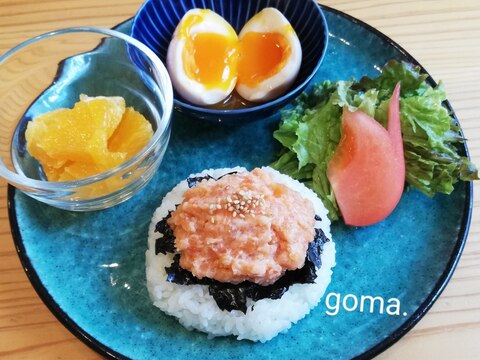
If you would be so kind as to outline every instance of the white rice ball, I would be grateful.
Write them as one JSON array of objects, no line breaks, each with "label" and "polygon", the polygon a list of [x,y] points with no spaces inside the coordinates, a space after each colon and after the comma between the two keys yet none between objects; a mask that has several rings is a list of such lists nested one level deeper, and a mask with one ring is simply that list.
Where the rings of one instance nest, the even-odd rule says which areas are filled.
[{"label": "white rice ball", "polygon": [[[154,231],[157,223],[165,217],[183,201],[183,194],[189,188],[186,180],[182,181],[165,196],[160,207],[155,212],[149,229],[148,242],[148,249],[146,253],[146,273],[148,290],[154,305],[166,313],[177,318],[181,324],[190,330],[195,329],[207,333],[212,337],[234,335],[238,340],[245,339],[264,342],[271,339],[281,332],[286,332],[293,324],[307,315],[319,302],[330,282],[332,272],[331,268],[335,266],[335,245],[331,239],[330,228],[330,222],[327,216],[327,211],[314,192],[290,177],[270,168],[264,167],[272,176],[273,181],[281,183],[298,192],[305,198],[309,199],[314,206],[315,212],[322,220],[316,222],[316,227],[321,228],[330,241],[324,244],[321,260],[322,266],[317,271],[316,282],[311,284],[295,284],[289,287],[288,291],[279,299],[262,299],[258,301],[248,300],[246,314],[238,310],[228,311],[220,309],[213,298],[209,293],[208,285],[183,285],[167,282],[165,267],[169,267],[173,261],[173,253],[155,255],[155,242],[161,235]],[[216,178],[231,172],[246,172],[246,168],[236,167],[235,168],[211,169],[189,176],[194,177],[209,175]]]}]

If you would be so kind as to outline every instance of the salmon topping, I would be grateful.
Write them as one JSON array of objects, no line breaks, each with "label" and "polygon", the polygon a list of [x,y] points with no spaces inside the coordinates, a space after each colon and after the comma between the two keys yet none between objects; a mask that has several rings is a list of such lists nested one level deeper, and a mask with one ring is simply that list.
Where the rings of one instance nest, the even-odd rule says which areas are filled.
[{"label": "salmon topping", "polygon": [[261,169],[255,169],[251,172],[229,175],[216,180],[205,180],[185,192],[184,199],[168,221],[176,239],[174,244],[180,253],[180,266],[200,279],[204,277],[235,284],[245,281],[249,281],[262,285],[270,285],[282,276],[286,270],[294,270],[303,267],[308,245],[314,238],[315,213],[312,203],[297,192],[282,184],[273,182],[269,173]]}]

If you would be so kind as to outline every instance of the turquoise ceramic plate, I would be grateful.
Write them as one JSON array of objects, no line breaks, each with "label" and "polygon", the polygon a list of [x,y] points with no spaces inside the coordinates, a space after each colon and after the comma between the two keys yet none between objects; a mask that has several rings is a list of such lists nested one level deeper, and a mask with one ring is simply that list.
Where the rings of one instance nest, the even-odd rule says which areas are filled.
[{"label": "turquoise ceramic plate", "polygon": [[[223,127],[206,124],[175,114],[173,121],[172,138],[164,160],[158,172],[149,185],[129,201],[108,210],[88,213],[65,212],[32,200],[13,188],[9,188],[9,206],[11,226],[19,255],[29,277],[40,296],[63,324],[82,340],[105,356],[116,358],[225,359],[336,359],[374,356],[398,340],[425,314],[442,291],[450,277],[460,256],[468,231],[472,203],[472,188],[470,183],[459,183],[451,196],[436,196],[433,200],[413,190],[405,193],[399,205],[388,219],[375,226],[358,229],[335,224],[332,230],[337,246],[337,262],[327,294],[329,302],[324,301],[308,316],[287,332],[264,344],[225,338],[208,339],[203,333],[187,331],[174,320],[161,312],[150,303],[145,284],[144,259],[148,226],[153,212],[166,192],[190,174],[208,168],[241,165],[250,168],[271,163],[279,149],[272,137],[272,131],[277,127],[278,117],[238,127]],[[417,63],[414,59],[393,42],[370,27],[346,15],[327,8],[325,14],[331,31],[327,55],[315,81],[375,75],[386,61],[392,58]],[[373,302],[373,309],[365,296],[382,297]],[[130,21],[119,26],[122,31],[129,31]],[[361,312],[362,295],[364,306]]]}]

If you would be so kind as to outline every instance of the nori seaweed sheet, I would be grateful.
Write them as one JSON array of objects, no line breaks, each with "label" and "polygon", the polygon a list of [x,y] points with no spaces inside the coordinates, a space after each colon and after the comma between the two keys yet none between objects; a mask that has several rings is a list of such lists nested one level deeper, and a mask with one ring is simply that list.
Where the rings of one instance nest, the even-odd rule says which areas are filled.
[{"label": "nori seaweed sheet", "polygon": [[[237,284],[224,283],[208,278],[198,279],[190,272],[180,267],[180,254],[175,254],[173,262],[170,266],[165,268],[167,275],[167,281],[183,285],[208,285],[210,294],[214,299],[220,309],[228,311],[239,310],[246,314],[247,308],[247,298],[257,301],[265,298],[276,299],[281,298],[291,285],[298,283],[314,283],[317,276],[316,269],[321,267],[321,256],[324,244],[329,240],[321,229],[316,228],[314,238],[309,244],[306,255],[305,263],[303,267],[299,269],[291,271],[286,271],[284,275],[271,285],[265,286],[260,285],[247,281]],[[168,225],[167,221],[171,216],[172,211],[169,211],[168,215],[157,223],[155,227],[155,232],[163,233],[163,237],[157,239],[155,243],[155,254],[176,253],[175,238],[172,230]],[[187,179],[188,186],[191,187],[195,186],[200,182],[206,179],[210,179],[219,180],[208,175],[203,177],[192,177]],[[320,220],[319,216],[315,215],[315,220]],[[224,176],[236,173],[235,172],[223,175]]]},{"label": "nori seaweed sheet", "polygon": [[175,239],[173,231],[167,223],[167,221],[171,216],[173,211],[169,211],[167,216],[166,216],[156,224],[154,231],[163,234],[163,238],[158,238],[155,243],[155,255],[161,253],[165,255],[168,253],[172,253],[176,251],[175,243]]},{"label": "nori seaweed sheet", "polygon": [[215,180],[216,179],[210,176],[211,175],[207,175],[205,176],[191,177],[187,178],[187,184],[189,188],[195,187],[196,186],[201,182],[204,180],[208,180],[211,179]]},{"label": "nori seaweed sheet", "polygon": [[234,171],[233,172],[227,173],[217,178],[215,178],[209,175],[208,174],[204,176],[192,177],[187,178],[187,184],[189,188],[191,188],[196,186],[201,182],[204,180],[208,180],[212,179],[216,181],[226,176],[234,174],[236,174],[239,172]]},{"label": "nori seaweed sheet", "polygon": [[[180,254],[175,254],[173,263],[168,267],[165,268],[167,275],[167,281],[183,285],[192,285],[196,284],[209,286],[209,292],[215,300],[220,309],[230,311],[235,310],[239,310],[246,313],[247,309],[247,298],[257,301],[264,298],[277,299],[281,298],[291,285],[298,283],[302,284],[309,283],[314,283],[317,276],[315,270],[321,266],[321,261],[320,257],[322,253],[324,244],[329,240],[321,229],[315,229],[315,238],[309,243],[304,266],[298,270],[286,271],[284,275],[273,284],[266,286],[259,285],[252,282],[247,281],[237,284],[223,283],[213,279],[207,278],[198,279],[192,273],[180,267]],[[156,248],[163,246],[157,244],[160,242],[164,242],[165,238],[159,238],[156,242]]]}]

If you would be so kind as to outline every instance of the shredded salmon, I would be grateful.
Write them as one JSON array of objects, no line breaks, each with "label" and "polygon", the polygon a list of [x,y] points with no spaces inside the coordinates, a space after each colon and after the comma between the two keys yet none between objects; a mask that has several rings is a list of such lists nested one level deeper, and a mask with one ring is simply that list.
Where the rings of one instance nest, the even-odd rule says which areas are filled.
[{"label": "shredded salmon", "polygon": [[180,266],[200,279],[204,277],[235,284],[245,281],[249,281],[262,285],[272,284],[284,274],[286,270],[293,270],[303,267],[309,242],[314,238],[315,213],[312,203],[297,192],[282,184],[273,182],[270,175],[262,169],[255,169],[251,172],[229,175],[217,180],[206,180],[185,192],[183,201],[172,215],[168,222],[175,235],[175,244],[180,253]]}]

